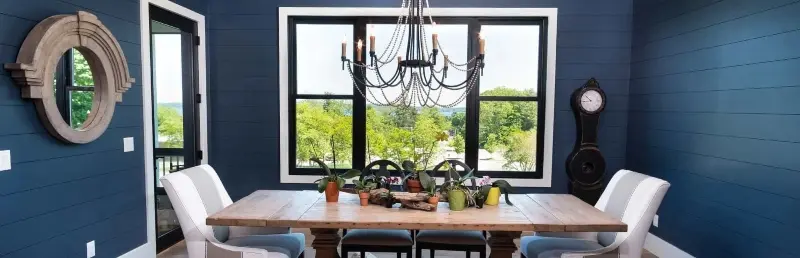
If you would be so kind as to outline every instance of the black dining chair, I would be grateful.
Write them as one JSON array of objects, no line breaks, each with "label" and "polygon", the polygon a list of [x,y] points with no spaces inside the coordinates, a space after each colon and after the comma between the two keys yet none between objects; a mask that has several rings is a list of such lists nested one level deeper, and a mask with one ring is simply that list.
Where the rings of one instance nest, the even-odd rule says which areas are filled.
[{"label": "black dining chair", "polygon": [[[396,253],[398,258],[401,258],[404,252],[407,258],[412,258],[412,254],[414,241],[412,231],[401,229],[344,229],[341,241],[341,249],[342,257],[346,257],[352,252],[359,252],[363,258],[366,252]],[[379,160],[369,163],[362,171],[362,177],[373,175],[377,178],[382,176],[387,177],[392,175],[388,168],[394,169],[399,173],[403,173],[398,164],[388,160]]]},{"label": "black dining chair", "polygon": [[[480,258],[486,258],[486,231],[450,230],[419,230],[416,235],[416,257],[422,257],[422,250],[426,249],[430,251],[430,257],[435,257],[435,250],[462,251],[466,252],[466,257],[470,258],[472,252],[478,252]],[[447,170],[438,173],[447,161],[453,167],[464,169],[465,173],[471,170],[467,164],[457,160],[447,160],[434,167],[432,174],[435,177],[442,173],[445,180],[450,180],[450,174]],[[471,182],[474,187],[476,183],[474,178]],[[462,175],[455,175],[460,177]]]}]

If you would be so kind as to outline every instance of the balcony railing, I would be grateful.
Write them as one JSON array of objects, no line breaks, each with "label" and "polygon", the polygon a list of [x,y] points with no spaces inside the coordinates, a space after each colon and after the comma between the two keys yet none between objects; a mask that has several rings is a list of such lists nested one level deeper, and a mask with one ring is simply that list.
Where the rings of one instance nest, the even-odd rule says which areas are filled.
[{"label": "balcony railing", "polygon": [[167,174],[181,170],[185,168],[184,157],[184,149],[180,148],[155,148],[154,151],[155,159],[155,163],[156,181],[157,187],[162,187],[158,179]]}]

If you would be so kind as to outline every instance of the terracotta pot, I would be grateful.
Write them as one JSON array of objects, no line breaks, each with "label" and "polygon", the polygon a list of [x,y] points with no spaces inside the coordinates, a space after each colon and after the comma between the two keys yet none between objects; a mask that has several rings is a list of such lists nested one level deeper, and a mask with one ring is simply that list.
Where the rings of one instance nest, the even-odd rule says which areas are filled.
[{"label": "terracotta pot", "polygon": [[338,186],[336,182],[328,182],[328,183],[325,190],[326,201],[329,202],[338,202],[339,192]]},{"label": "terracotta pot", "polygon": [[433,205],[434,206],[433,210],[435,211],[437,208],[439,200],[439,196],[432,196],[428,198],[428,203]]},{"label": "terracotta pot", "polygon": [[361,206],[368,206],[369,202],[369,193],[365,192],[361,192],[363,193],[359,193],[360,203]]},{"label": "terracotta pot", "polygon": [[415,179],[409,179],[406,181],[406,185],[408,189],[408,192],[413,193],[420,193],[422,190],[421,182],[419,180]]}]

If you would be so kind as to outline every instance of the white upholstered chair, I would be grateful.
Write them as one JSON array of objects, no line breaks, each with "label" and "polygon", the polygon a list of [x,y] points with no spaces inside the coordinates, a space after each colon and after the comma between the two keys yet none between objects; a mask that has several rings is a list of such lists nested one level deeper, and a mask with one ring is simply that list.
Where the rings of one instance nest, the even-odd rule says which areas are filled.
[{"label": "white upholstered chair", "polygon": [[628,232],[606,232],[552,233],[538,233],[534,236],[522,237],[520,244],[520,249],[524,257],[532,258],[577,257],[617,257],[636,258],[641,257],[643,246],[652,221],[670,185],[664,180],[627,170],[620,170],[614,175],[598,201],[595,207],[619,219],[628,225]]},{"label": "white upholstered chair", "polygon": [[184,236],[190,258],[226,258],[230,257],[243,258],[294,258],[301,257],[305,246],[305,238],[303,234],[297,233],[288,233],[288,228],[264,228],[208,226],[205,219],[210,215],[233,203],[231,199],[213,168],[207,165],[201,165],[166,175],[160,179],[166,191],[178,217]]}]

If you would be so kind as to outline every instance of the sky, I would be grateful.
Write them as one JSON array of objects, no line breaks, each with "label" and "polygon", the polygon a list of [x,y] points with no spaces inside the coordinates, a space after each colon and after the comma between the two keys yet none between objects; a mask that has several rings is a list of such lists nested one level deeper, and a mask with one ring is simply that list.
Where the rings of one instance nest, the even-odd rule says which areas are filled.
[{"label": "sky", "polygon": [[[353,57],[353,26],[338,24],[299,24],[296,29],[297,37],[297,72],[298,94],[323,94],[327,92],[337,94],[359,94],[353,87],[349,73],[341,67],[341,42],[347,40],[347,57]],[[481,80],[481,92],[500,86],[522,89],[537,89],[539,37],[539,27],[532,25],[482,25],[482,33],[486,41],[484,74]],[[441,47],[454,63],[463,63],[467,62],[467,42],[468,32],[466,24],[449,24],[436,26]],[[367,35],[374,34],[376,38],[376,55],[380,56],[388,45],[395,28],[393,24],[368,26]],[[445,84],[456,84],[465,81],[467,74],[450,67]],[[396,56],[387,55],[382,60],[394,60],[381,68],[381,75],[387,80],[396,70]],[[451,103],[461,95],[463,91],[444,90],[441,94],[440,102]],[[388,89],[384,92],[390,100],[399,95],[399,89]],[[428,49],[432,49],[431,28],[426,28]],[[406,36],[398,53],[405,59],[405,47],[408,40]],[[380,90],[374,90],[370,96],[377,96],[380,101],[386,102]],[[443,65],[443,56],[441,51],[437,63],[437,70]],[[370,81],[376,82],[378,77],[373,73],[367,73]],[[369,40],[364,40],[364,51],[369,51]],[[455,107],[465,107],[463,101]]]},{"label": "sky", "polygon": [[154,76],[156,103],[182,103],[182,84],[181,63],[181,39],[180,34],[153,34],[153,53]]}]

